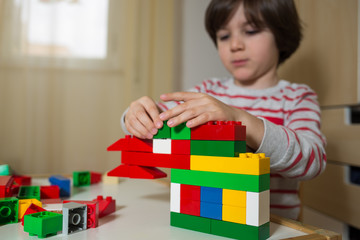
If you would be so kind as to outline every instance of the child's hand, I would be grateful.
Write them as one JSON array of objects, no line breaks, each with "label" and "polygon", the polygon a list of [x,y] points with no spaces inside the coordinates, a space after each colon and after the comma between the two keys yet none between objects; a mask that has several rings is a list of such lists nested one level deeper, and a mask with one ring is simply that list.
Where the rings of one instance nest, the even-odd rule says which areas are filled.
[{"label": "child's hand", "polygon": [[185,102],[171,109],[160,114],[160,119],[164,121],[168,120],[167,124],[171,127],[173,127],[187,121],[187,127],[191,128],[205,123],[209,121],[237,121],[236,117],[238,114],[239,109],[230,106],[225,104],[218,100],[208,95],[203,93],[185,92],[177,92],[173,93],[164,94],[160,96],[161,100],[166,101],[183,101]]},{"label": "child's hand", "polygon": [[163,123],[159,116],[160,109],[158,108],[156,104],[151,98],[145,96],[131,103],[128,111],[125,117],[125,126],[129,132],[137,137],[141,138],[145,138],[152,139],[155,134],[157,133],[158,129],[162,127]]}]

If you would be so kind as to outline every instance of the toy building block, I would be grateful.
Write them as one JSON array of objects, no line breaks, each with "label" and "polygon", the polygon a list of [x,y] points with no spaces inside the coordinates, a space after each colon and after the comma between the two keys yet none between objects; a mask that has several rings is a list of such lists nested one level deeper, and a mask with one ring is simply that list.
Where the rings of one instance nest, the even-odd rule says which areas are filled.
[{"label": "toy building block", "polygon": [[91,184],[95,184],[101,182],[102,176],[102,174],[97,172],[90,171]]},{"label": "toy building block", "polygon": [[214,122],[208,122],[207,124],[201,125],[191,129],[191,140],[215,140],[219,141],[223,140],[228,141],[245,141],[246,137],[246,127],[239,122],[229,121],[218,121]]},{"label": "toy building block", "polygon": [[173,226],[187,229],[201,232],[206,233],[210,233],[211,231],[211,220],[212,219],[195,216],[189,215],[173,212],[171,212],[170,215],[170,222],[171,226]]},{"label": "toy building block", "polygon": [[270,236],[270,224],[269,222],[262,225],[258,227],[235,223],[232,222],[222,221],[211,219],[211,234],[236,239],[243,239],[260,240],[264,240],[269,238]]},{"label": "toy building block", "polygon": [[190,140],[172,140],[171,147],[171,152],[172,154],[189,155],[191,154],[190,147]]},{"label": "toy building block", "polygon": [[42,202],[36,199],[19,199],[18,206],[18,219],[22,219],[26,211],[31,204],[34,204],[40,207],[42,207]]},{"label": "toy building block", "polygon": [[181,214],[185,214],[195,216],[201,216],[201,202],[196,200],[186,199],[181,198],[180,203],[180,212]]},{"label": "toy building block", "polygon": [[222,220],[225,221],[237,223],[242,224],[246,224],[246,207],[242,207],[226,205],[223,205],[222,208]]},{"label": "toy building block", "polygon": [[246,192],[244,191],[233,190],[227,189],[223,189],[223,201],[222,199],[223,205],[235,206],[245,208],[246,206]]},{"label": "toy building block", "polygon": [[218,188],[208,187],[201,186],[201,199],[200,197],[201,202],[206,202],[210,203],[223,204],[222,202],[223,196],[223,190],[222,188]]},{"label": "toy building block", "polygon": [[263,153],[259,154],[241,154],[237,157],[228,157],[206,156],[201,156],[191,155],[191,164],[190,169],[193,170],[216,172],[231,173],[251,175],[258,175],[270,173],[270,158],[266,157]]},{"label": "toy building block", "polygon": [[222,173],[201,171],[190,170],[176,169],[171,169],[171,182],[192,185],[202,186],[209,187],[230,189],[235,190],[257,192],[268,190],[270,186],[270,174],[256,175],[247,175],[226,173]]},{"label": "toy building block", "polygon": [[31,178],[30,176],[20,175],[13,175],[14,179],[14,183],[15,183],[21,186],[30,186],[31,184]]},{"label": "toy building block", "polygon": [[49,186],[40,186],[40,195],[41,199],[59,199],[60,197],[60,190],[59,186],[55,185],[51,185]]},{"label": "toy building block", "polygon": [[2,198],[11,197],[12,195],[12,190],[11,190],[14,180],[15,179],[11,176],[0,176],[0,198]]},{"label": "toy building block", "polygon": [[175,168],[180,169],[190,169],[190,155],[163,154],[155,153],[133,152],[129,152],[123,151],[121,154],[121,160],[123,164],[136,165],[153,167]]},{"label": "toy building block", "polygon": [[18,195],[18,199],[36,199],[40,201],[40,187],[38,186],[20,186],[19,192]]},{"label": "toy building block", "polygon": [[87,207],[85,204],[81,204],[73,202],[68,202],[70,203],[65,203],[63,206],[63,234],[67,235],[73,233],[80,231],[86,230],[87,228]]},{"label": "toy building block", "polygon": [[11,175],[11,171],[9,165],[7,164],[1,164],[0,167],[0,176],[6,176]]},{"label": "toy building block", "polygon": [[222,220],[222,204],[213,203],[205,202],[201,202],[200,205],[200,216],[202,217],[214,219]]},{"label": "toy building block", "polygon": [[164,154],[171,154],[171,139],[153,139],[153,153]]},{"label": "toy building block", "polygon": [[18,199],[16,198],[3,198],[1,199],[0,200],[0,225],[8,224],[13,223],[17,223],[18,221]]},{"label": "toy building block", "polygon": [[186,123],[182,123],[175,127],[172,127],[171,130],[171,139],[189,140],[191,139],[190,127],[189,129],[186,125]]},{"label": "toy building block", "polygon": [[253,192],[247,192],[247,196],[246,197],[247,201],[246,208],[246,223],[247,225],[256,226],[260,226],[270,221],[270,190],[267,190],[259,193]]},{"label": "toy building block", "polygon": [[25,215],[24,220],[24,231],[29,233],[30,236],[36,236],[36,235],[40,238],[44,238],[55,235],[60,231],[62,230],[62,223],[63,215],[61,214],[51,212],[43,211],[45,212],[32,213],[34,214]]},{"label": "toy building block", "polygon": [[120,139],[113,144],[107,148],[107,151],[122,151],[151,152],[153,151],[153,141],[150,139],[141,139],[134,136],[129,135],[125,135],[125,138]]},{"label": "toy building block", "polygon": [[157,134],[153,136],[153,139],[159,139],[163,138],[164,139],[171,138],[171,130],[169,126],[167,125],[167,121],[164,121],[163,123],[163,127],[159,129],[158,130]]},{"label": "toy building block", "polygon": [[64,177],[59,175],[54,175],[49,178],[49,183],[50,181],[51,185],[55,185],[59,186],[60,190],[60,197],[70,197],[71,193],[71,190],[70,179]]},{"label": "toy building block", "polygon": [[180,213],[196,216],[200,216],[200,209],[201,191],[201,187],[199,186],[195,186],[191,185],[181,184],[180,189],[181,189],[180,196]]},{"label": "toy building block", "polygon": [[21,219],[21,223],[24,227],[24,216],[27,215],[39,212],[47,211],[45,209],[35,204],[33,204],[31,203],[29,207],[26,210],[22,218]]},{"label": "toy building block", "polygon": [[213,156],[233,157],[237,157],[240,153],[244,153],[246,150],[246,142],[244,141],[228,141],[206,140],[191,140],[191,155]]},{"label": "toy building block", "polygon": [[63,203],[76,202],[74,203],[85,204],[87,207],[87,228],[94,228],[98,227],[99,211],[99,203],[96,201],[88,201],[70,200],[64,200]]},{"label": "toy building block", "polygon": [[170,210],[171,212],[175,212],[180,213],[180,208],[181,184],[175,183],[171,183],[170,188],[171,193],[170,194]]},{"label": "toy building block", "polygon": [[126,177],[131,178],[148,179],[152,179],[163,178],[167,176],[167,174],[160,170],[154,167],[146,167],[134,165],[120,164],[122,165],[120,165],[114,169],[108,172],[108,176]]},{"label": "toy building block", "polygon": [[99,218],[101,218],[110,214],[116,211],[116,203],[115,199],[111,199],[113,198],[109,196],[104,199],[103,196],[98,195],[96,199],[93,199],[93,201],[97,201],[99,204]]},{"label": "toy building block", "polygon": [[91,183],[91,175],[89,171],[81,171],[79,172],[73,172],[73,186],[79,187],[84,186],[89,186]]},{"label": "toy building block", "polygon": [[103,173],[102,179],[102,183],[105,184],[119,184],[120,180],[120,178],[116,178],[108,176],[109,171],[108,173],[107,171],[104,175]]}]

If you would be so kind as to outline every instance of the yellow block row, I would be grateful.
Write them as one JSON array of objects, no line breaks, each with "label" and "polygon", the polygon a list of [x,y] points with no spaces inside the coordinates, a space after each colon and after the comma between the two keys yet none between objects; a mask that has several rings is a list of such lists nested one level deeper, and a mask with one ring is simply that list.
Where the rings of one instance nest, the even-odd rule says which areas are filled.
[{"label": "yellow block row", "polygon": [[270,173],[270,158],[266,157],[263,153],[256,154],[250,153],[244,153],[239,155],[239,157],[229,157],[207,156],[203,156],[191,155],[190,162],[190,169],[193,170],[214,172],[229,173],[241,174],[250,175],[260,175]]}]

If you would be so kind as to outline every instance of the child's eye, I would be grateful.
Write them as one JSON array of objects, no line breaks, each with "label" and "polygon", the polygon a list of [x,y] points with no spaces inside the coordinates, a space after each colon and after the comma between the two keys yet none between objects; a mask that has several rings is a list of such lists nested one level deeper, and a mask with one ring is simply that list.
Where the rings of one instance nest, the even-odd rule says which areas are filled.
[{"label": "child's eye", "polygon": [[259,30],[248,30],[244,32],[248,35],[254,35],[260,32]]},{"label": "child's eye", "polygon": [[224,41],[228,39],[229,37],[229,35],[222,35],[218,36],[218,38],[220,41]]}]

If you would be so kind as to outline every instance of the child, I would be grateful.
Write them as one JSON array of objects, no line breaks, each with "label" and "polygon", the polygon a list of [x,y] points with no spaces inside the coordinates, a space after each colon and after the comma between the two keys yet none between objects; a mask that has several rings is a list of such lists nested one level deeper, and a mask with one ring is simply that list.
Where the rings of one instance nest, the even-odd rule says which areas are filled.
[{"label": "child", "polygon": [[298,197],[298,185],[300,180],[310,179],[318,175],[324,170],[326,163],[326,157],[324,149],[325,140],[320,130],[320,111],[316,95],[308,86],[290,83],[284,80],[280,80],[277,75],[278,66],[291,56],[299,46],[302,36],[300,22],[293,0],[211,0],[206,12],[206,28],[217,49],[222,62],[233,77],[222,79],[214,78],[203,82],[187,92],[177,92],[160,95],[161,100],[165,102],[156,104],[150,97],[143,97],[133,102],[123,116],[122,125],[125,131],[141,138],[151,138],[162,127],[163,121],[168,120],[168,125],[172,127],[184,122],[191,128],[210,121],[222,120],[233,121],[241,121],[247,128],[247,145],[251,151],[265,153],[271,160],[271,178],[270,182],[271,196],[271,212],[283,216],[294,219],[298,218],[300,207],[300,201]]}]

